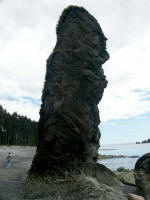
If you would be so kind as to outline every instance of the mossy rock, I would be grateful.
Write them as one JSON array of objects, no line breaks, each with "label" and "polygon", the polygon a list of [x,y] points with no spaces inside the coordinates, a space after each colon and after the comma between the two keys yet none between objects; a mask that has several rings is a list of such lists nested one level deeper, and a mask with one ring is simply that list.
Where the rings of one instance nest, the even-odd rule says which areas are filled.
[{"label": "mossy rock", "polygon": [[81,174],[79,175],[74,175],[70,177],[62,177],[64,178],[56,177],[57,178],[48,177],[45,179],[30,179],[25,185],[24,190],[25,198],[29,200],[29,199],[54,200],[58,200],[62,199],[69,200],[114,200],[118,199],[121,200],[127,200],[127,199],[123,192],[120,190],[112,186],[107,185],[103,183],[99,183],[96,178],[95,178]]},{"label": "mossy rock", "polygon": [[122,182],[126,184],[127,183],[128,184],[130,184],[133,185],[131,184],[135,185],[134,175],[134,171],[132,170],[126,169],[122,167],[121,167],[117,169],[117,175]]}]

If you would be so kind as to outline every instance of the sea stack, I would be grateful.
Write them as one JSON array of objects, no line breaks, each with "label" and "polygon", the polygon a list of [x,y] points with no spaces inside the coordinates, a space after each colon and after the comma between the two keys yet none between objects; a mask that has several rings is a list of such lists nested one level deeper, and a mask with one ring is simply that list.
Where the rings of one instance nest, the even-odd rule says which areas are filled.
[{"label": "sea stack", "polygon": [[40,116],[38,132],[38,142],[36,154],[33,160],[29,173],[29,175],[40,176],[56,176],[54,175],[62,176],[66,173],[79,171],[87,163],[96,163],[98,154],[100,134],[98,126],[100,123],[98,105],[103,95],[104,89],[108,85],[103,71],[102,66],[109,58],[109,55],[106,50],[106,39],[96,19],[83,8],[75,6],[70,6],[65,9],[60,17],[57,27],[57,42],[53,51],[47,61],[47,65],[45,81],[42,97],[42,103],[40,112]]}]

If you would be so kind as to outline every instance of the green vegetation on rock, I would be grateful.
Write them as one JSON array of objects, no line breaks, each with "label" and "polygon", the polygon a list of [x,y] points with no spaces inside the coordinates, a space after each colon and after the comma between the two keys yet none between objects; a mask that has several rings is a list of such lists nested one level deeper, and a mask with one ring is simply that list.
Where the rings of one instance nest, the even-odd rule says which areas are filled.
[{"label": "green vegetation on rock", "polygon": [[125,184],[131,185],[135,185],[134,174],[134,170],[132,169],[133,170],[126,169],[123,167],[119,167],[117,170],[117,172],[115,172],[119,179]]}]

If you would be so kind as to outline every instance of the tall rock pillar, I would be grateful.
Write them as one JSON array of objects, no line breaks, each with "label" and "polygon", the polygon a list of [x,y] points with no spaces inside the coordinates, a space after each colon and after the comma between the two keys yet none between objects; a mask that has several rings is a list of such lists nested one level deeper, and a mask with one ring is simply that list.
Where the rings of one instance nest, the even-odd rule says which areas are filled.
[{"label": "tall rock pillar", "polygon": [[88,162],[96,163],[97,158],[97,153],[99,145],[100,132],[98,126],[100,122],[98,108],[97,106],[103,96],[104,88],[108,85],[101,65],[110,58],[106,50],[106,39],[98,23],[94,17],[87,12],[83,7],[71,6],[63,11],[57,26],[57,42],[55,47],[47,62],[47,68],[44,88],[43,90],[38,133],[38,142],[37,151],[32,163],[29,174],[36,175],[62,175],[67,171],[73,171],[78,169]]}]

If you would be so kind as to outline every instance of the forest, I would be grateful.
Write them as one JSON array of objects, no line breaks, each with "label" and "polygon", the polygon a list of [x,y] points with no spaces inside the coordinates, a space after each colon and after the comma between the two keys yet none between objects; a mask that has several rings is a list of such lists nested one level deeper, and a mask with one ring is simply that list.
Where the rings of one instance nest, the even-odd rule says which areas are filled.
[{"label": "forest", "polygon": [[8,113],[0,104],[0,145],[22,145],[27,146],[27,145],[31,146],[35,146],[37,143],[37,135],[38,123],[35,121],[33,121],[25,116],[18,115],[16,111],[12,114]]},{"label": "forest", "polygon": [[146,139],[148,140],[143,140],[142,143],[150,143],[150,139]]}]

